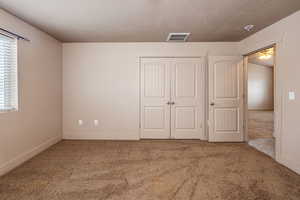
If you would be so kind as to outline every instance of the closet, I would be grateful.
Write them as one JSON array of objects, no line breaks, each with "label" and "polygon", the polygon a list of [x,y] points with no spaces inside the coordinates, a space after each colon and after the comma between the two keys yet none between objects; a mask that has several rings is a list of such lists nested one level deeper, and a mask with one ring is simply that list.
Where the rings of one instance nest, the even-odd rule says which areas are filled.
[{"label": "closet", "polygon": [[140,127],[141,133],[140,137],[146,139],[199,139],[203,136],[204,132],[203,124],[205,111],[204,108],[205,95],[204,84],[204,79],[205,75],[203,58],[141,58],[140,63],[140,105]]}]

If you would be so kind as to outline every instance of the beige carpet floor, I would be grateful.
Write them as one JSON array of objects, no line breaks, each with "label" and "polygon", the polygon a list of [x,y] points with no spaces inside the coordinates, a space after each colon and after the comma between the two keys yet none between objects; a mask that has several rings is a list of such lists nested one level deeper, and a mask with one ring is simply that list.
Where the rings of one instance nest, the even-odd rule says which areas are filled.
[{"label": "beige carpet floor", "polygon": [[0,178],[0,200],[109,200],[222,200],[300,200],[300,176],[278,164],[269,157],[257,151],[246,144],[214,144],[197,141],[138,141],[134,142],[116,141],[62,141],[47,150],[6,175]]},{"label": "beige carpet floor", "polygon": [[274,123],[274,111],[257,111],[249,110],[248,113],[248,133],[249,139],[267,138],[271,138],[273,137]]}]

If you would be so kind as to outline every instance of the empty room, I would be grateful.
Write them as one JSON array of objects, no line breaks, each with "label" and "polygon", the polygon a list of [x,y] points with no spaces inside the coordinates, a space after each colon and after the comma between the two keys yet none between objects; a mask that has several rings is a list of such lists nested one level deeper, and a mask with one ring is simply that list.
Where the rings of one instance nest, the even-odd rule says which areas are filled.
[{"label": "empty room", "polygon": [[300,77],[299,51],[300,45],[300,0],[225,0],[91,0],[87,1],[73,0],[0,0],[0,200],[300,200],[300,192]]}]

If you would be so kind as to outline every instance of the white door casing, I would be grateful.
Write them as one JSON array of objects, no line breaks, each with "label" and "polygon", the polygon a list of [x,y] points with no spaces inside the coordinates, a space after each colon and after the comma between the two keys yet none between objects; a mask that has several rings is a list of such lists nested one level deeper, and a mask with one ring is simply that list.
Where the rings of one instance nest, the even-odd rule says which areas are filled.
[{"label": "white door casing", "polygon": [[176,139],[200,139],[203,134],[204,106],[204,66],[201,58],[141,58],[141,91],[140,120],[141,138],[146,139],[167,139],[171,138]]},{"label": "white door casing", "polygon": [[203,134],[204,106],[204,66],[201,58],[175,58],[172,60],[171,81],[171,102],[175,102],[171,107],[171,137],[175,139],[200,139]]},{"label": "white door casing", "polygon": [[235,56],[228,56],[222,57],[218,56],[209,57],[209,127],[209,142],[240,142],[244,141],[243,114],[244,107],[243,106],[243,89],[244,91],[243,82],[243,58]]}]

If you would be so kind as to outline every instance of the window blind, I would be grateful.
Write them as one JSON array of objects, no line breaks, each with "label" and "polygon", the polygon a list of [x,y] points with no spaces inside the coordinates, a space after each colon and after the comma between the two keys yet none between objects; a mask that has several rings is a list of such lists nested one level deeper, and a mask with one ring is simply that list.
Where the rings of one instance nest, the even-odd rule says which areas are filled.
[{"label": "window blind", "polygon": [[0,112],[4,112],[16,110],[18,109],[18,90],[17,63],[17,39],[7,36],[0,34]]}]

